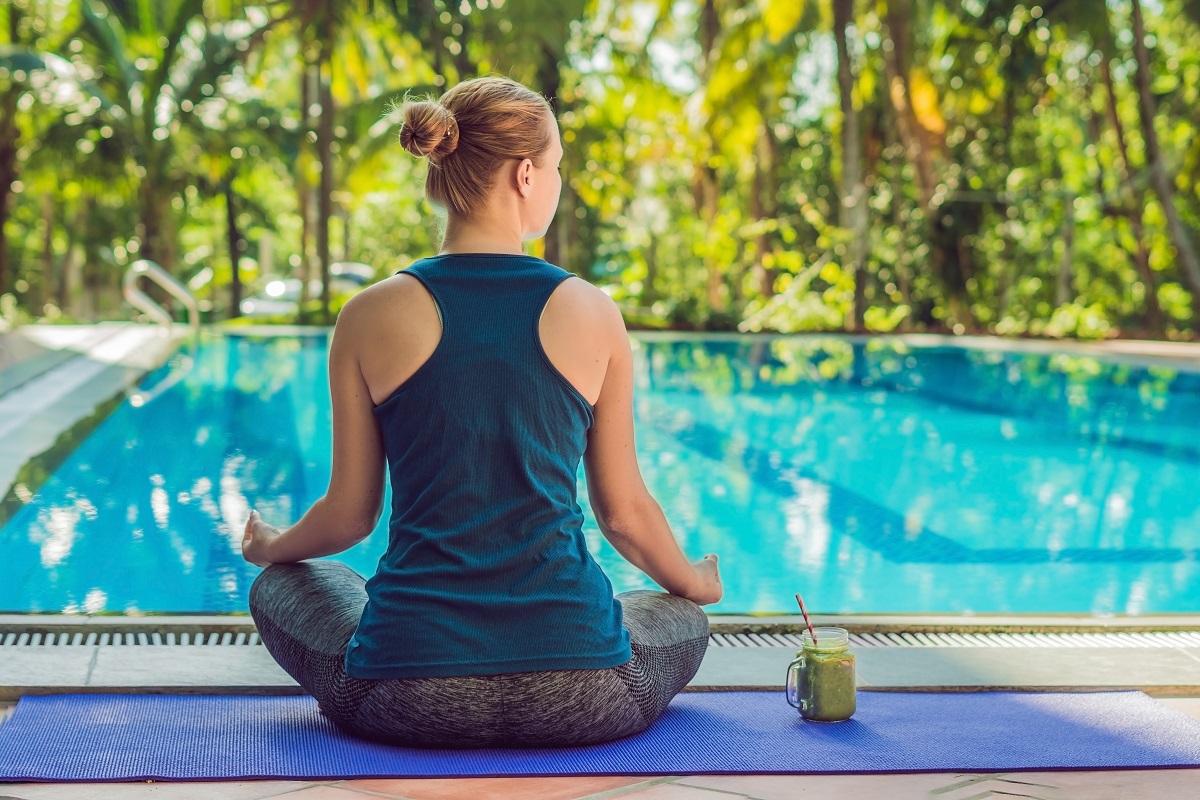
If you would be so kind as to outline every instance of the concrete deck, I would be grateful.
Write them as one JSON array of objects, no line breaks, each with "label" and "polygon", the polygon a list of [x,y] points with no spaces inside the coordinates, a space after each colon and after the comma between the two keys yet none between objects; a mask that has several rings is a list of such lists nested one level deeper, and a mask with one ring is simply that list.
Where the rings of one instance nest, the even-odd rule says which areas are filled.
[{"label": "concrete deck", "polygon": [[[859,687],[866,690],[945,691],[1138,689],[1160,697],[1200,695],[1200,647],[1185,644],[1156,646],[1069,646],[855,647]],[[11,701],[23,695],[80,692],[295,694],[302,691],[261,645],[155,644],[142,644],[0,645],[0,701]],[[783,645],[754,647],[710,646],[700,669],[685,690],[781,689],[796,647]],[[118,628],[157,628],[192,634],[215,629],[232,635],[254,633],[253,623],[245,616],[145,616],[3,615],[0,625],[37,625],[41,630],[87,634]],[[972,630],[995,632],[1115,630],[1200,630],[1197,617],[1182,616],[1132,621],[1057,617],[1057,624],[1033,624],[1038,618],[1001,617],[971,619]],[[896,617],[882,621],[869,617],[820,617],[817,621],[866,632],[964,630],[961,620],[942,617]],[[715,634],[746,631],[745,617],[714,615],[710,624]],[[780,617],[770,627],[797,631],[796,618]]]},{"label": "concrete deck", "polygon": [[177,348],[180,338],[160,326],[129,323],[101,323],[81,326],[27,326],[5,336],[5,347],[10,356],[19,349],[21,357],[7,362],[0,371],[0,499],[8,495],[25,463],[52,450],[61,437],[93,415],[98,407],[132,389],[147,372],[163,364]]},{"label": "concrete deck", "polygon": [[[859,687],[865,690],[947,691],[1007,690],[1091,690],[1138,689],[1159,697],[1200,695],[1200,648],[895,648],[856,649]],[[263,646],[148,645],[128,646],[101,645],[52,647],[9,646],[0,651],[0,700],[14,700],[23,695],[89,692],[244,694],[299,694],[303,691],[274,661]],[[782,689],[786,668],[795,655],[794,647],[739,648],[710,647],[698,673],[685,690]]]}]

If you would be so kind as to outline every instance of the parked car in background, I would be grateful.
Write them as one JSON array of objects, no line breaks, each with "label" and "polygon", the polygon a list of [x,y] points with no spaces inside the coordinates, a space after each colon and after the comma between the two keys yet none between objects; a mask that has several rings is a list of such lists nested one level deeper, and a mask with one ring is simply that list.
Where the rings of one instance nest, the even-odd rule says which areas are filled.
[{"label": "parked car in background", "polygon": [[[262,291],[242,300],[240,306],[241,316],[252,317],[294,316],[298,314],[302,282],[300,278],[276,278],[267,282]],[[330,288],[335,293],[352,294],[375,280],[375,270],[368,265],[356,262],[336,262],[330,266]],[[317,298],[321,296],[322,283],[318,278],[309,281],[309,298]]]},{"label": "parked car in background", "polygon": [[336,262],[330,265],[331,281],[331,288],[336,291],[352,291],[375,281],[376,270],[371,266],[358,262]]},{"label": "parked car in background", "polygon": [[[298,314],[302,283],[297,277],[270,280],[261,292],[243,299],[240,304],[240,311],[243,317],[266,317],[292,315]],[[321,281],[312,279],[309,283],[309,297],[320,297]]]}]

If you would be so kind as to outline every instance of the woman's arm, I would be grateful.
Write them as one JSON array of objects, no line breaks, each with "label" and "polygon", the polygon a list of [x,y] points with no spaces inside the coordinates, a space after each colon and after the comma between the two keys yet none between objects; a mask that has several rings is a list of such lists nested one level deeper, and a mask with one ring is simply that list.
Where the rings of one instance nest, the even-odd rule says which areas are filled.
[{"label": "woman's arm", "polygon": [[384,492],[385,461],[381,434],[372,412],[373,404],[357,358],[360,342],[370,329],[353,297],[341,311],[335,326],[329,354],[329,378],[332,403],[333,443],[332,471],[329,487],[324,497],[316,501],[297,523],[282,533],[277,532],[255,515],[248,521],[243,549],[246,559],[256,563],[289,563],[338,553],[352,547],[371,533],[381,515]]},{"label": "woman's arm", "polygon": [[636,460],[632,403],[633,389],[632,355],[627,333],[618,308],[605,295],[605,337],[611,344],[608,366],[594,412],[594,420],[584,458],[589,500],[601,532],[620,554],[670,593],[690,599],[699,604],[716,603],[722,596],[716,556],[711,554],[696,562],[690,562],[681,550],[660,507],[646,488]]}]

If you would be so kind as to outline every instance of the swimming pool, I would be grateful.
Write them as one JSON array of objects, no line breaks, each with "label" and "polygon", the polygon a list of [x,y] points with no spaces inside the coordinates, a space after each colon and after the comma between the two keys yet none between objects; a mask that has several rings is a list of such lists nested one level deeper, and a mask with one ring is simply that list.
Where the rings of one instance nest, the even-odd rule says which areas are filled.
[{"label": "swimming pool", "polygon": [[[637,444],[643,473],[690,557],[719,552],[726,594],[710,613],[792,612],[796,590],[818,612],[1056,612],[1111,613],[1196,612],[1200,605],[1200,372],[1071,356],[907,345],[896,339],[635,336]],[[0,611],[244,612],[248,587],[259,570],[240,558],[242,524],[251,505],[274,524],[291,524],[327,487],[330,447],[326,336],[259,337],[206,334],[185,376],[178,360],[146,378],[146,387],[179,377],[177,384],[138,408],[127,401],[116,409],[0,527]],[[580,495],[589,546],[618,591],[654,586],[604,541],[592,518],[580,469]],[[386,545],[386,514],[373,536],[337,558],[370,575]]]}]

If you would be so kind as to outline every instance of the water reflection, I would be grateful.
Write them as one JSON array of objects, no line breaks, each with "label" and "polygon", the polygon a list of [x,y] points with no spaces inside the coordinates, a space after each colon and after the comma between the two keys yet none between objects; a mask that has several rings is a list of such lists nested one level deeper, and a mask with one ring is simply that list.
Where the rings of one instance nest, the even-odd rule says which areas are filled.
[{"label": "water reflection", "polygon": [[[1200,381],[1196,374],[1073,358],[950,349],[910,350],[879,340],[856,346],[848,342],[776,339],[767,346],[737,343],[647,342],[641,351],[649,374],[643,415],[706,463],[727,465],[726,444],[742,455],[739,468],[783,501],[775,528],[798,529],[780,482],[790,472],[810,477],[831,492],[826,517],[837,543],[830,554],[816,530],[802,532],[803,555],[781,571],[775,597],[786,598],[788,581],[824,587],[804,590],[824,610],[1043,610],[1108,612],[1195,609],[1196,510],[1188,488],[1199,476]],[[762,584],[760,541],[742,549],[743,538],[730,534],[725,545],[747,569],[738,578]],[[719,391],[710,377],[695,374],[703,362],[717,377],[754,373],[760,380],[737,394]],[[728,511],[727,531],[739,525]],[[692,479],[711,481],[700,469]],[[786,611],[786,600],[771,606]]]},{"label": "water reflection", "polygon": [[[713,612],[793,612],[791,594],[799,589],[818,611],[1036,611],[1119,612],[1194,611],[1198,601],[1196,552],[1200,520],[1193,487],[1200,484],[1200,374],[1074,357],[908,347],[894,340],[788,339],[699,340],[646,338],[638,343],[635,409],[641,470],[688,554],[720,553],[727,595]],[[331,445],[325,339],[213,338],[197,351],[193,371],[150,404],[118,408],[0,531],[0,611],[245,611],[248,587],[259,570],[240,559],[241,528],[251,505],[280,526],[291,522],[327,488]],[[653,585],[609,546],[591,520],[581,469],[579,483],[589,545],[619,591]],[[386,519],[374,535],[339,558],[369,576],[386,547]]]}]

